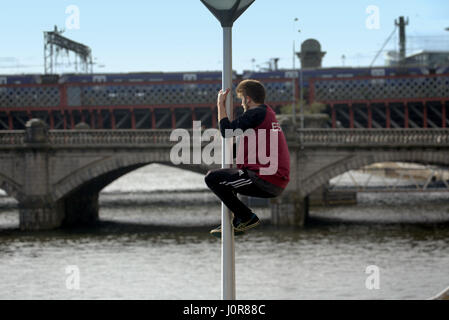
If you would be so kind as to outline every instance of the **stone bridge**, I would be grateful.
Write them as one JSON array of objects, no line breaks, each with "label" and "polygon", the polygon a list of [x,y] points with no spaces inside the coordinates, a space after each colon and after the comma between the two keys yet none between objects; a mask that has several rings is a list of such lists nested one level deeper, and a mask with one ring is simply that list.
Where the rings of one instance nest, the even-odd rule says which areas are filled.
[{"label": "stone bridge", "polygon": [[[115,179],[140,167],[153,163],[158,163],[175,166],[170,159],[170,150],[178,141],[170,141],[171,130],[48,130],[42,122],[33,119],[25,131],[4,131],[0,133],[0,187],[19,202],[20,226],[21,230],[37,230],[92,223],[98,220],[98,202],[99,192]],[[397,161],[439,165],[449,167],[449,129],[336,129],[305,129],[286,131],[291,160],[291,181],[282,195],[271,201],[272,222],[277,225],[304,225],[308,210],[308,196],[335,176],[376,162]],[[184,164],[176,166],[188,170],[204,173],[221,165]]]}]

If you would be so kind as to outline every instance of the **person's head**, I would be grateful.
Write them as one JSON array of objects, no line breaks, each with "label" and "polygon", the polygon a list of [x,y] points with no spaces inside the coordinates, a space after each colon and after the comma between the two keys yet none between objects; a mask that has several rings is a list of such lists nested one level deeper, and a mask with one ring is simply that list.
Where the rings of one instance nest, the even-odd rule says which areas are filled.
[{"label": "person's head", "polygon": [[264,104],[266,92],[264,87],[259,81],[255,80],[247,79],[240,82],[236,89],[236,93],[238,98],[242,100],[242,105],[245,111],[250,107],[259,105]]}]

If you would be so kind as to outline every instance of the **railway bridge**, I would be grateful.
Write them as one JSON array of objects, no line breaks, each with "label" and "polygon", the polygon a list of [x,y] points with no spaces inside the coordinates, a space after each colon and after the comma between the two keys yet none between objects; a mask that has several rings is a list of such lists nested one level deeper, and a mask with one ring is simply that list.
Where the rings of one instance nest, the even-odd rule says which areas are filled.
[{"label": "railway bridge", "polygon": [[[51,129],[72,129],[80,122],[84,122],[94,129],[161,129],[190,128],[193,121],[200,120],[206,128],[217,128],[215,99],[217,93],[221,88],[221,79],[209,80],[160,81],[127,81],[119,82],[112,76],[102,76],[104,81],[98,82],[98,75],[87,82],[41,83],[18,84],[14,83],[2,84],[0,76],[0,130],[24,130],[27,121],[33,118],[43,119]],[[299,102],[301,87],[307,104],[306,111],[310,112],[315,101],[321,103],[326,107],[321,112],[327,113],[330,119],[325,126],[335,128],[449,128],[449,74],[444,70],[439,74],[404,74],[388,75],[354,76],[356,68],[350,73],[332,74],[330,70],[320,69],[316,79],[309,75],[302,84],[298,78],[298,72],[280,72],[275,78],[265,75],[253,76],[263,83],[267,92],[266,101],[278,114],[283,107]],[[234,94],[234,104],[238,105],[239,101]],[[242,111],[240,106],[236,111],[236,116]],[[233,86],[237,85],[239,80],[235,79]],[[381,71],[374,68],[370,73]],[[305,75],[312,71],[304,70]]]}]

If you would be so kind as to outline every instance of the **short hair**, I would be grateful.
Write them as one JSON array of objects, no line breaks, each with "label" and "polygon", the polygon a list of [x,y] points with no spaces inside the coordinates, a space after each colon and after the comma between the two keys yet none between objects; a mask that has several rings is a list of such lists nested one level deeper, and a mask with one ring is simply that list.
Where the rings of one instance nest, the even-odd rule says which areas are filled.
[{"label": "short hair", "polygon": [[255,103],[263,103],[265,102],[265,98],[266,92],[264,87],[261,82],[260,82],[256,80],[248,79],[240,82],[237,87],[236,90],[237,97],[242,98],[243,96],[247,96],[251,98]]}]

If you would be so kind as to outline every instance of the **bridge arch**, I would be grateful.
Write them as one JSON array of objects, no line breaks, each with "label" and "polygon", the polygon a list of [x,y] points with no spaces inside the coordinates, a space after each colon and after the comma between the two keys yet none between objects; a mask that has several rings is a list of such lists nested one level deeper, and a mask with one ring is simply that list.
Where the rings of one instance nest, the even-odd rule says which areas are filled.
[{"label": "bridge arch", "polygon": [[3,174],[0,174],[0,189],[4,190],[8,196],[13,197],[16,201],[20,202],[24,197],[22,190],[22,186],[20,184]]},{"label": "bridge arch", "polygon": [[426,164],[445,166],[449,167],[449,159],[443,154],[431,151],[426,152],[422,151],[418,152],[402,151],[392,151],[388,152],[384,152],[356,155],[347,157],[334,163],[307,177],[301,181],[300,192],[303,197],[307,196],[321,186],[324,185],[333,178],[351,170],[356,170],[375,163],[388,162],[400,162]]},{"label": "bridge arch", "polygon": [[190,165],[186,164],[178,165],[174,165],[170,160],[168,156],[163,158],[156,153],[148,153],[128,154],[120,153],[102,160],[94,162],[84,167],[77,170],[54,185],[51,197],[55,202],[84,187],[89,186],[93,192],[98,192],[113,181],[130,172],[142,167],[153,163],[157,163],[195,172],[198,173],[206,173],[211,167],[204,165]]}]

